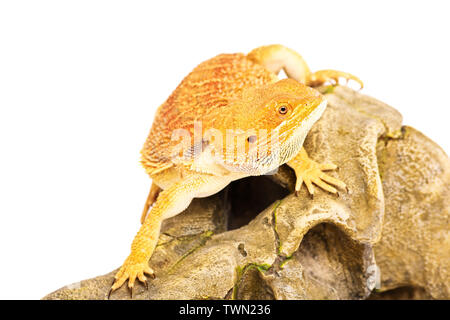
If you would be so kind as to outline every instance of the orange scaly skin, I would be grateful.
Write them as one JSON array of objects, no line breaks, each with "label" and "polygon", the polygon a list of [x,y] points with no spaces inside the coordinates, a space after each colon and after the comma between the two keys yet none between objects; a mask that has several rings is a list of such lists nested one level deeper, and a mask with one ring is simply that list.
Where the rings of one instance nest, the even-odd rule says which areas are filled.
[{"label": "orange scaly skin", "polygon": [[[110,293],[119,288],[126,280],[131,290],[137,278],[146,285],[146,274],[154,275],[148,264],[157,242],[162,221],[183,211],[195,197],[206,197],[219,191],[232,181],[252,175],[262,175],[286,163],[294,169],[297,177],[296,193],[304,181],[309,192],[314,193],[312,183],[332,193],[338,192],[332,185],[345,189],[344,183],[322,172],[337,168],[332,164],[319,164],[310,159],[302,147],[303,142],[310,128],[320,117],[326,107],[326,100],[318,91],[310,87],[330,81],[337,83],[339,78],[351,79],[363,84],[360,80],[351,74],[332,70],[324,70],[312,73],[300,55],[294,51],[280,45],[259,47],[248,54],[222,54],[202,63],[193,70],[158,109],[152,128],[142,150],[142,163],[153,182],[141,219],[142,225],[132,244],[131,253],[116,275]],[[210,129],[224,138],[230,129],[243,131],[237,136],[245,139],[245,152],[240,156],[228,157],[230,151],[235,152],[237,148],[222,140],[208,135]],[[264,130],[278,133],[278,153],[271,149],[263,156],[255,151],[265,146],[267,141],[250,132],[258,132]],[[181,129],[190,134],[187,145],[180,146],[180,139],[173,139],[173,133]],[[278,80],[277,74],[283,68],[290,79]],[[201,128],[196,132],[196,124],[201,123]],[[200,147],[200,152],[188,157]],[[196,133],[200,135],[200,140],[196,140]],[[184,157],[173,157],[180,154]]]}]

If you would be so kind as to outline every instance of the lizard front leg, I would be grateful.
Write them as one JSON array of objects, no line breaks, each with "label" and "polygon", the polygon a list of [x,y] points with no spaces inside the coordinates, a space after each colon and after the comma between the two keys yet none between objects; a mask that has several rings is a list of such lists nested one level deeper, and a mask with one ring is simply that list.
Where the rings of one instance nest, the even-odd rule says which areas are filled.
[{"label": "lizard front leg", "polygon": [[303,182],[304,182],[311,196],[314,196],[314,190],[313,183],[327,191],[335,194],[338,191],[331,185],[333,185],[342,189],[346,189],[345,183],[324,173],[323,171],[336,169],[338,167],[333,164],[320,164],[309,158],[306,150],[302,147],[300,152],[286,164],[295,170],[296,180],[295,191],[297,196]]},{"label": "lizard front leg", "polygon": [[152,208],[133,241],[130,254],[121,267],[115,276],[115,280],[109,292],[108,297],[111,293],[119,288],[128,280],[128,288],[132,291],[136,278],[145,284],[147,284],[146,274],[154,276],[153,270],[149,267],[148,262],[152,255],[156,246],[160,231],[161,224],[164,219],[174,216],[186,209],[194,197],[201,197],[216,193],[225,187],[230,181],[228,178],[196,173],[191,173],[185,176],[181,181],[175,183],[168,188],[160,192]]},{"label": "lizard front leg", "polygon": [[341,78],[358,82],[362,89],[364,83],[357,77],[349,73],[335,70],[322,70],[315,72],[311,72],[303,57],[295,51],[282,45],[269,45],[256,48],[247,55],[247,58],[263,66],[270,71],[277,74],[283,69],[287,76],[309,86],[318,86],[330,81],[334,84],[338,84],[339,79]]},{"label": "lizard front leg", "polygon": [[157,185],[153,182],[152,183],[152,184],[142,213],[141,218],[141,224],[143,224],[147,215],[148,212],[151,206],[155,203],[158,196],[162,189]]}]

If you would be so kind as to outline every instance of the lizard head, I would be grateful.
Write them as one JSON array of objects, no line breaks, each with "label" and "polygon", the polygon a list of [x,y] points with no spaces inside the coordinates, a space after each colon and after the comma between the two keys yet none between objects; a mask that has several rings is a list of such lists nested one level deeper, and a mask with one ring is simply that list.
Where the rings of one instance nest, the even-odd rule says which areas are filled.
[{"label": "lizard head", "polygon": [[235,105],[233,126],[240,129],[239,135],[244,143],[239,156],[239,151],[237,157],[228,162],[228,169],[248,172],[257,175],[266,173],[277,168],[288,161],[300,151],[306,136],[313,124],[319,119],[326,107],[326,99],[316,90],[291,79],[285,79],[262,87],[245,90],[241,98]]}]

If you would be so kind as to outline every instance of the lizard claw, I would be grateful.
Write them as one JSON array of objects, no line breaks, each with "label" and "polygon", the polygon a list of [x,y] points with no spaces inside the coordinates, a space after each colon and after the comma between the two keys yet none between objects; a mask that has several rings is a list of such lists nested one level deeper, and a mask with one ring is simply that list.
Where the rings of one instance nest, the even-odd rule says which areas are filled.
[{"label": "lizard claw", "polygon": [[333,70],[320,70],[310,75],[308,82],[308,85],[314,86],[318,86],[323,84],[329,82],[335,85],[339,84],[339,79],[343,78],[348,82],[350,80],[356,81],[360,86],[360,90],[364,87],[363,82],[357,77],[349,73]]},{"label": "lizard claw", "polygon": [[130,299],[133,299],[133,286],[129,287],[131,286],[128,286],[128,290],[130,295]]},{"label": "lizard claw", "polygon": [[119,270],[115,276],[114,281],[108,293],[108,300],[110,297],[111,293],[118,289],[128,280],[128,291],[129,289],[131,300],[133,297],[133,289],[136,278],[145,285],[148,291],[148,283],[147,279],[145,275],[146,274],[153,278],[155,277],[154,272],[149,266],[147,262],[137,262],[131,261],[130,256]]},{"label": "lizard claw", "polygon": [[111,284],[111,286],[109,290],[107,295],[107,299],[109,300],[112,292],[113,292],[112,287],[113,283],[114,285],[115,279],[114,277],[113,280]]}]

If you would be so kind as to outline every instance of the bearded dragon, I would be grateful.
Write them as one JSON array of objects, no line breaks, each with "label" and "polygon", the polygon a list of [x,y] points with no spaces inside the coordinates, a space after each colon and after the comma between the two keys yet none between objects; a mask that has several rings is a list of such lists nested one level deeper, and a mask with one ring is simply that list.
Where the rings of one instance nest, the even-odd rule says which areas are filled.
[{"label": "bearded dragon", "polygon": [[[337,169],[335,164],[320,164],[310,159],[302,146],[305,138],[312,125],[320,118],[326,107],[326,99],[314,87],[327,82],[338,83],[340,78],[357,81],[363,87],[361,80],[348,73],[332,70],[323,70],[312,73],[299,53],[280,45],[270,45],[256,48],[248,54],[222,54],[202,63],[186,76],[172,94],[158,109],[150,132],[141,152],[143,166],[153,181],[141,219],[142,226],[132,242],[131,252],[117,273],[108,296],[127,281],[131,293],[136,279],[147,285],[146,275],[154,276],[153,270],[149,267],[148,262],[156,246],[162,221],[178,214],[188,207],[193,198],[204,197],[217,193],[232,181],[255,175],[263,175],[286,163],[296,172],[295,192],[299,191],[304,182],[310,195],[314,194],[314,184],[331,193],[338,193],[336,188],[346,188],[345,183],[322,172]],[[241,144],[230,143],[228,136],[230,131],[234,132],[234,136]],[[280,80],[277,76],[283,68],[288,78]],[[274,133],[276,143],[269,143],[269,133]]]}]

